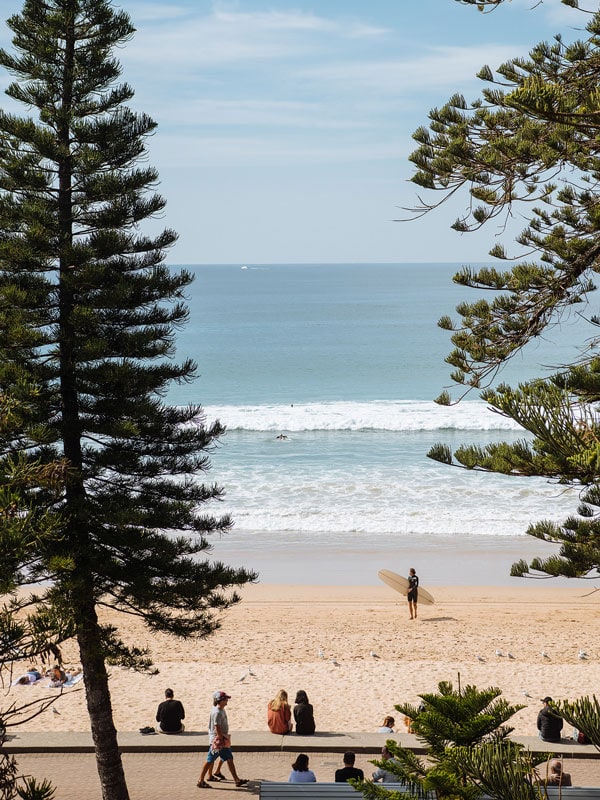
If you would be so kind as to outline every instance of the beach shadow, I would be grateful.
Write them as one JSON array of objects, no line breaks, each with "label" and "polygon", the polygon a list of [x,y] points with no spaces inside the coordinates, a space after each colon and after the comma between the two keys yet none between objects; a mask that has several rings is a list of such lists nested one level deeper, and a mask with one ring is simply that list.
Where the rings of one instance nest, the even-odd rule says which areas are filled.
[{"label": "beach shadow", "polygon": [[421,618],[421,622],[432,622],[453,621],[457,621],[457,619],[453,617],[449,616],[441,616],[435,617]]}]

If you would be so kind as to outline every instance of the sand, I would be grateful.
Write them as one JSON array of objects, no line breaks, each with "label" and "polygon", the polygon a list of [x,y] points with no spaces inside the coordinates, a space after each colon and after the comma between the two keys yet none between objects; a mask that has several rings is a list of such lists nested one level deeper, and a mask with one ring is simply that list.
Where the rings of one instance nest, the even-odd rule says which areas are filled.
[{"label": "sand", "polygon": [[[154,713],[168,685],[185,705],[187,730],[205,730],[213,691],[222,688],[232,695],[227,712],[232,730],[266,730],[266,705],[280,687],[286,689],[292,702],[298,689],[304,689],[314,706],[317,728],[321,731],[375,731],[387,713],[399,717],[393,706],[400,702],[418,702],[419,694],[435,691],[440,680],[476,685],[480,688],[497,685],[510,702],[526,706],[511,720],[518,735],[535,735],[541,697],[570,700],[599,691],[600,681],[600,593],[594,593],[592,583],[563,588],[546,581],[510,587],[431,587],[437,603],[420,607],[418,619],[410,622],[405,600],[386,586],[317,586],[253,585],[243,589],[243,602],[224,614],[221,629],[206,641],[185,641],[147,634],[140,624],[128,617],[119,617],[125,640],[150,645],[159,674],[151,677],[111,666],[111,689],[116,727],[127,731],[154,724]],[[23,725],[24,730],[89,730],[84,693],[75,689],[65,691],[57,706],[60,715],[48,711]],[[27,702],[55,691],[38,685],[10,688],[4,702]],[[63,649],[68,662],[77,663],[76,646],[71,642]],[[577,658],[581,647],[588,653],[588,660]]]}]

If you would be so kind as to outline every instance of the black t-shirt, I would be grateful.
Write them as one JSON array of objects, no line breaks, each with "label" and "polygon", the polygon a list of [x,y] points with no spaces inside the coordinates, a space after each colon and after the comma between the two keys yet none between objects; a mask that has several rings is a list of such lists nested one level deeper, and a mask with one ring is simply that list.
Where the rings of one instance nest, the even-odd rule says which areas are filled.
[{"label": "black t-shirt", "polygon": [[293,709],[295,724],[295,732],[299,735],[311,735],[315,733],[315,724],[312,704],[303,704],[296,704]]},{"label": "black t-shirt", "polygon": [[185,717],[185,712],[182,704],[179,700],[169,699],[164,701],[159,705],[156,716],[156,721],[160,724],[160,728],[164,731],[171,732],[175,732],[181,730],[181,722]]},{"label": "black t-shirt", "polygon": [[364,774],[362,770],[358,768],[351,766],[344,766],[346,767],[336,770],[335,775],[335,782],[345,782],[349,779],[353,778],[364,779]]}]

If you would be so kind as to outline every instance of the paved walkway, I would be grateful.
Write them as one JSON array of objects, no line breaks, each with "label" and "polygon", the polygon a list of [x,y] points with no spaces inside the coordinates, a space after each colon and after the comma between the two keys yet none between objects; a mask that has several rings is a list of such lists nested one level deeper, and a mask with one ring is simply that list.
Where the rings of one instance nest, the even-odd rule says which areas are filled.
[{"label": "paved walkway", "polygon": [[[169,797],[178,800],[204,800],[208,797],[218,800],[239,800],[244,796],[258,795],[260,780],[287,781],[294,756],[288,752],[239,752],[234,759],[240,776],[250,780],[245,788],[236,789],[231,782],[215,783],[210,790],[195,788],[203,758],[197,754],[173,752],[124,753],[123,759],[131,800],[164,800]],[[18,757],[21,770],[38,778],[47,778],[57,787],[56,800],[101,800],[100,788],[93,754],[37,754],[22,754]],[[572,774],[574,785],[600,786],[600,760],[572,759],[564,768]],[[331,781],[342,760],[339,753],[315,752],[310,754],[310,766],[320,781]],[[374,756],[359,754],[355,763],[369,775],[374,768],[369,762]]]},{"label": "paved walkway", "polygon": [[[137,732],[120,732],[119,737],[131,800],[163,800],[168,797],[178,800],[204,800],[207,796],[217,800],[228,800],[258,794],[260,780],[286,781],[296,752],[307,752],[310,756],[310,765],[320,781],[332,781],[335,771],[341,764],[343,751],[352,750],[357,754],[356,764],[369,776],[374,768],[370,763],[377,755],[386,737],[381,734],[357,733],[323,733],[310,737],[287,736],[279,737],[264,732],[233,732],[233,744],[238,775],[249,780],[247,787],[236,789],[231,781],[213,784],[210,790],[197,788],[196,784],[207,747],[206,732],[190,732],[180,736],[143,736]],[[90,734],[70,733],[13,733],[3,749],[15,753],[22,773],[49,780],[57,787],[56,800],[102,800]],[[518,739],[532,750],[562,753],[566,761],[565,770],[571,773],[574,786],[600,786],[600,754],[593,747],[577,745],[568,741],[556,746],[547,745],[535,737]],[[402,745],[420,749],[417,739],[407,734],[396,736]]]},{"label": "paved walkway", "polygon": [[[233,744],[235,752],[325,752],[342,753],[349,750],[359,753],[378,754],[387,738],[395,739],[402,746],[419,754],[425,752],[422,743],[412,734],[402,733],[389,736],[378,733],[354,732],[319,732],[307,737],[293,735],[279,736],[263,731],[233,731]],[[37,752],[87,753],[94,750],[90,732],[22,732],[15,728],[10,730],[3,750],[14,753]],[[136,731],[119,731],[118,738],[121,752],[204,752],[207,747],[207,731],[187,731],[178,735],[143,735]],[[564,738],[559,745],[543,742],[537,737],[518,737],[513,738],[532,752],[559,753],[566,758],[600,759],[600,753],[591,745],[581,745]]]}]

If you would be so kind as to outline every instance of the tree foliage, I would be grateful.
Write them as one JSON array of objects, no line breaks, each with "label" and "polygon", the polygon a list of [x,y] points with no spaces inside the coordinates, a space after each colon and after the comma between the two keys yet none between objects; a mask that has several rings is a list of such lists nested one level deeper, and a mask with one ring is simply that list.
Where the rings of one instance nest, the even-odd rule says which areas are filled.
[{"label": "tree foliage", "polygon": [[572,702],[568,701],[561,701],[556,704],[556,710],[559,715],[571,725],[586,736],[596,749],[600,751],[600,702],[594,694],[592,698],[584,697],[578,699]]},{"label": "tree foliage", "polygon": [[[450,332],[454,348],[446,360],[453,367],[452,378],[462,395],[476,388],[493,410],[518,422],[527,434],[518,442],[461,447],[453,453],[442,443],[430,449],[430,458],[465,468],[524,476],[544,476],[558,482],[582,486],[581,503],[576,516],[559,525],[543,521],[530,527],[527,533],[545,541],[562,544],[559,555],[533,561],[531,568],[541,576],[597,577],[600,570],[600,507],[598,489],[600,473],[600,423],[597,416],[600,397],[600,361],[596,352],[600,319],[593,306],[600,261],[600,161],[597,150],[600,114],[600,11],[589,16],[583,39],[567,43],[560,34],[551,42],[539,42],[526,58],[515,58],[493,69],[484,65],[478,75],[485,85],[480,97],[469,103],[458,93],[430,113],[428,123],[413,134],[419,146],[410,157],[416,168],[412,181],[425,189],[440,193],[441,200],[421,203],[415,211],[425,214],[456,193],[467,192],[466,212],[453,224],[456,231],[469,232],[497,220],[504,221],[518,209],[527,222],[517,239],[520,253],[508,255],[503,244],[495,245],[489,254],[499,261],[513,261],[509,267],[464,268],[453,278],[458,284],[489,292],[492,298],[460,303],[457,309],[460,321],[444,316],[438,324]],[[493,384],[502,366],[533,340],[561,322],[574,308],[589,323],[590,332],[574,362],[557,368],[556,374],[513,387]],[[502,0],[458,0],[481,10],[500,7]],[[513,566],[513,575],[526,574],[530,568],[522,562]],[[447,390],[437,400],[444,405],[453,402]]]},{"label": "tree foliage", "polygon": [[[493,751],[495,763],[518,765],[521,782],[532,773],[536,762],[521,755],[522,747],[507,739],[513,728],[505,723],[524,706],[513,706],[501,697],[501,690],[495,687],[482,690],[470,685],[456,688],[449,682],[440,682],[437,693],[422,694],[420,705],[400,704],[395,706],[396,710],[411,719],[411,727],[421,743],[426,746],[425,756],[421,757],[393,740],[386,743],[394,758],[373,763],[396,776],[412,797],[418,798],[435,796],[441,800],[475,800],[481,796],[482,790],[480,783],[457,754],[465,752],[473,754],[473,759],[485,759],[484,752]],[[369,781],[354,783],[368,800],[393,796],[390,792]],[[533,795],[516,795],[525,798]]]},{"label": "tree foliage", "polygon": [[[232,520],[204,511],[205,504],[222,498],[221,487],[202,482],[210,467],[209,456],[224,429],[218,421],[207,423],[200,406],[175,407],[164,400],[171,386],[194,380],[196,367],[191,359],[175,360],[175,335],[189,317],[184,294],[194,276],[187,270],[170,270],[163,261],[177,234],[168,228],[152,237],[143,233],[143,222],[162,213],[166,201],[156,192],[158,173],[146,163],[146,143],[157,127],[153,120],[128,108],[133,89],[120,81],[121,67],[113,55],[135,32],[127,14],[114,8],[110,0],[25,0],[22,13],[9,18],[13,50],[0,50],[0,66],[14,77],[6,91],[11,100],[29,109],[29,117],[0,110],[0,396],[14,401],[15,416],[0,430],[0,455],[5,472],[39,470],[37,480],[22,489],[30,525],[23,527],[20,513],[4,515],[1,535],[7,558],[0,568],[0,590],[43,583],[49,587],[29,597],[32,613],[59,638],[68,632],[77,638],[83,671],[87,702],[104,799],[124,800],[128,797],[112,716],[106,662],[148,668],[151,656],[144,642],[129,643],[97,616],[105,606],[141,618],[150,630],[188,638],[207,636],[219,626],[221,612],[240,599],[234,587],[255,578],[254,572],[210,561],[209,535],[226,533]],[[10,484],[4,481],[5,507],[10,509]],[[58,477],[58,485],[42,477]]]},{"label": "tree foliage", "polygon": [[[28,554],[45,539],[50,540],[60,531],[59,521],[51,511],[40,509],[29,500],[31,493],[42,488],[51,493],[59,493],[66,466],[64,461],[54,464],[28,460],[21,454],[8,454],[0,458],[0,551],[3,557],[0,561],[0,592],[6,597],[0,608],[0,684],[11,683],[17,668],[52,657],[60,656],[59,644],[74,633],[69,620],[60,619],[28,593],[12,594],[19,583],[20,570],[27,562]],[[38,782],[20,775],[16,759],[8,753],[0,753],[0,800],[14,800],[17,796],[27,800],[51,800],[55,789],[46,781]],[[22,704],[6,699],[0,711],[0,750],[9,729],[38,716],[60,698],[55,692],[52,697],[37,697]],[[30,407],[28,399],[36,396],[35,388],[22,386],[20,400],[5,393],[0,395],[0,436],[23,425]]]}]

